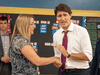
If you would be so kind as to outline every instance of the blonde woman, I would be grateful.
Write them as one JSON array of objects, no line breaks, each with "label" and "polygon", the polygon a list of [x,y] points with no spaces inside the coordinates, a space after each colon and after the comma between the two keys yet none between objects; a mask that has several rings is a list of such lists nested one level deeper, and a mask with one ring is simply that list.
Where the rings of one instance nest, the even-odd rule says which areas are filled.
[{"label": "blonde woman", "polygon": [[55,57],[50,57],[46,58],[42,57],[39,57],[35,51],[35,49],[33,49],[31,44],[30,42],[30,38],[33,33],[34,35],[34,29],[36,28],[34,24],[34,17],[31,15],[19,15],[16,20],[13,33],[12,36],[12,37],[9,49],[9,54],[11,59],[12,71],[12,75],[37,75],[36,65],[37,66],[47,65],[53,63],[57,63],[59,68],[62,64],[60,60]]}]

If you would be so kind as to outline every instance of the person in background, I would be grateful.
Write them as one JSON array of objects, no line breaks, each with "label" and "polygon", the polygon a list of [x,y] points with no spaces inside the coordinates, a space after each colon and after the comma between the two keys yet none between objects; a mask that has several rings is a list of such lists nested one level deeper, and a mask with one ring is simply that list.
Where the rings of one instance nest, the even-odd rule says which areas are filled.
[{"label": "person in background", "polygon": [[[91,62],[92,58],[92,49],[89,35],[86,29],[78,25],[74,24],[71,22],[72,12],[69,6],[65,4],[62,4],[62,3],[57,6],[56,7],[54,11],[55,11],[55,15],[58,22],[61,27],[58,31],[54,33],[53,38],[54,47],[55,57],[58,57],[58,59],[61,59],[62,63],[63,63],[61,67],[59,68],[58,75],[88,75],[89,73],[88,69],[89,67],[89,62]],[[57,67],[58,67],[60,66],[56,63],[53,64]]]},{"label": "person in background", "polygon": [[92,64],[91,68],[90,75],[100,75],[100,39],[96,44],[96,46],[95,55],[94,55]]},{"label": "person in background", "polygon": [[30,42],[30,38],[33,33],[34,35],[34,29],[36,28],[34,24],[34,17],[35,16],[26,14],[22,14],[18,16],[15,23],[14,30],[12,36],[11,42],[9,48],[9,55],[11,60],[12,70],[12,75],[37,75],[37,71],[36,66],[40,66],[47,65],[52,63],[56,63],[60,65],[62,65],[61,61],[58,58],[54,57],[46,57],[48,58],[43,57],[39,57],[35,51],[35,50],[32,46]]},{"label": "person in background", "polygon": [[7,17],[3,16],[1,17],[0,18],[0,75],[11,75],[11,64],[10,57],[8,55],[8,51],[11,37],[11,35],[12,34],[8,33],[8,21]]}]

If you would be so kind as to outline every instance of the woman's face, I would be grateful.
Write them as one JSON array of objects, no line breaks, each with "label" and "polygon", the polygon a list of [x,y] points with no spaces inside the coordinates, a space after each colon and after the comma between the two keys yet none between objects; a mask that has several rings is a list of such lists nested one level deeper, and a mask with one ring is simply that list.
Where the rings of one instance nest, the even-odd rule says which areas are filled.
[{"label": "woman's face", "polygon": [[30,33],[31,35],[34,34],[34,29],[36,28],[34,24],[34,19],[32,17],[30,20]]}]

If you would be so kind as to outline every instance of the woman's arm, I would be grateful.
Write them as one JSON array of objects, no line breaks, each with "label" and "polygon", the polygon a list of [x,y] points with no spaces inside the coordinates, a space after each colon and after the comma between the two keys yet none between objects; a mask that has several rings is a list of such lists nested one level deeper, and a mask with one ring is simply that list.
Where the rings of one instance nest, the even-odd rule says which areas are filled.
[{"label": "woman's arm", "polygon": [[24,48],[21,49],[22,54],[30,61],[37,66],[47,65],[52,63],[56,63],[62,65],[61,61],[55,57],[49,57],[47,58],[41,57],[40,58],[30,45],[26,45],[22,47]]}]

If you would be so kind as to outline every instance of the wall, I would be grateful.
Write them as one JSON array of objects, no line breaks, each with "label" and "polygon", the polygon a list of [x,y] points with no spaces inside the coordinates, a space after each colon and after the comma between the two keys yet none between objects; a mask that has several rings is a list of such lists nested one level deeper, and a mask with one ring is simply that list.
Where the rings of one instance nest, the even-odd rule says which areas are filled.
[{"label": "wall", "polygon": [[54,9],[55,7],[56,6],[60,3],[64,3],[70,6],[72,8],[70,9],[77,10],[100,10],[100,3],[99,5],[100,1],[100,0],[1,0],[0,2],[0,6],[15,7],[22,7],[37,8],[43,8]]}]

